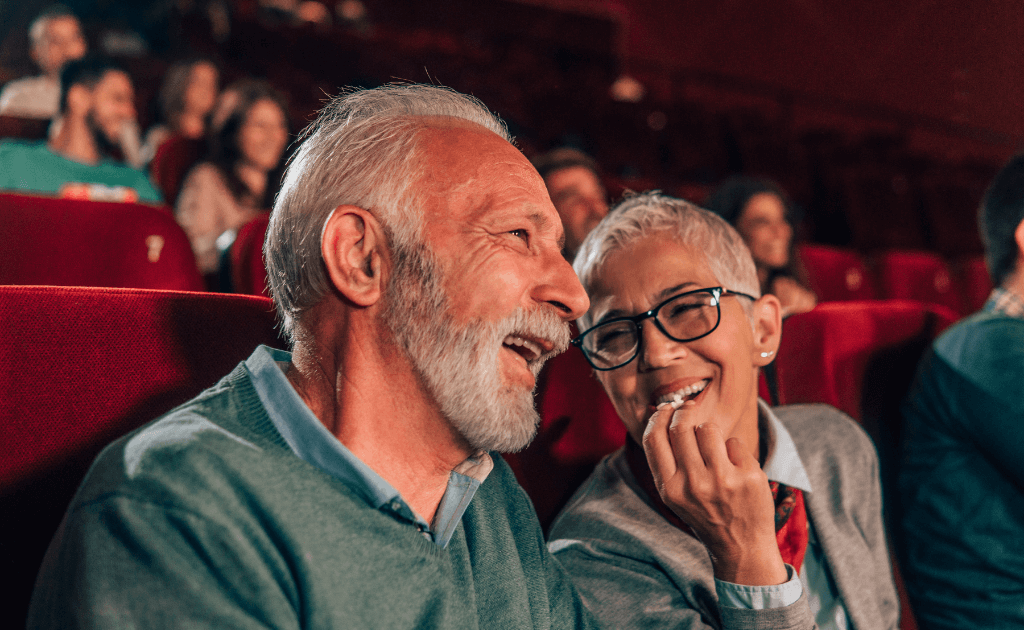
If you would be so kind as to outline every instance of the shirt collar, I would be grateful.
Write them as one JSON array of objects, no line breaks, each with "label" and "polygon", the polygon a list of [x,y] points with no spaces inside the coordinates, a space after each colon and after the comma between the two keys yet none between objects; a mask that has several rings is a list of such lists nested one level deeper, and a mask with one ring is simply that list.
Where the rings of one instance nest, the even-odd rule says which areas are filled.
[{"label": "shirt collar", "polygon": [[329,432],[303,401],[284,374],[291,362],[291,353],[261,346],[246,360],[245,364],[257,393],[273,424],[294,453],[300,458],[341,481],[376,508],[388,511],[416,525],[442,547],[446,546],[476,491],[493,469],[493,460],[486,452],[480,452],[462,462],[452,471],[445,494],[434,517],[433,529],[408,506],[393,486],[356,456]]},{"label": "shirt collar", "polygon": [[984,310],[995,312],[1014,318],[1024,319],[1024,298],[1013,291],[1002,287],[997,287],[991,293],[984,307]]},{"label": "shirt collar", "polygon": [[765,421],[764,425],[768,433],[769,447],[763,469],[770,481],[776,481],[787,486],[798,488],[806,492],[813,491],[806,471],[790,434],[764,401],[758,400],[759,410],[759,417]]}]

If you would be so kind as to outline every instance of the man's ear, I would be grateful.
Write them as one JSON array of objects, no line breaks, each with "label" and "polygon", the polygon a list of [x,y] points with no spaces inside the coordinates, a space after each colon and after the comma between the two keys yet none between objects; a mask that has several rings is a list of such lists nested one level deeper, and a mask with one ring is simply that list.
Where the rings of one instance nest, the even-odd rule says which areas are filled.
[{"label": "man's ear", "polygon": [[382,292],[382,249],[384,245],[383,232],[379,223],[371,213],[357,206],[343,205],[335,209],[325,225],[321,242],[322,257],[332,283],[343,296],[358,306],[371,306],[379,300]]},{"label": "man's ear", "polygon": [[754,364],[760,367],[764,367],[773,361],[779,346],[782,332],[781,304],[776,296],[766,293],[752,304],[752,314],[754,338]]},{"label": "man's ear", "polygon": [[92,91],[83,84],[75,84],[68,88],[67,97],[67,102],[65,114],[69,114],[73,116],[80,117],[84,116],[88,112],[92,105]]}]

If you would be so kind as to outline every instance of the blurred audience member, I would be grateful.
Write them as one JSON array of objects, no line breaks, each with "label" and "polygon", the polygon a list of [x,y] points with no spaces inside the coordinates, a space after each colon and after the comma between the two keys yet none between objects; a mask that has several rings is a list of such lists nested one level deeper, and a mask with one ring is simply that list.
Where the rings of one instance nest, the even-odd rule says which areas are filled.
[{"label": "blurred audience member", "polygon": [[176,212],[178,220],[190,238],[200,270],[206,275],[218,269],[220,253],[230,245],[238,228],[271,207],[280,183],[280,172],[284,150],[288,141],[288,128],[285,103],[280,95],[265,83],[247,80],[229,86],[220,97],[211,119],[209,133],[210,154],[208,160],[197,165],[187,176],[178,199]]},{"label": "blurred audience member", "polygon": [[35,19],[30,26],[31,56],[42,72],[39,76],[23,78],[8,83],[0,94],[0,114],[26,118],[49,119],[57,115],[61,105],[61,70],[67,62],[83,58],[88,47],[77,17],[66,8],[58,5],[46,10]]},{"label": "blurred audience member", "polygon": [[709,210],[721,216],[736,228],[751,251],[756,267],[762,293],[770,293],[777,296],[782,304],[784,316],[811,310],[816,305],[817,299],[813,292],[805,286],[797,257],[793,235],[793,212],[787,196],[776,184],[767,180],[742,176],[735,176],[727,179],[711,194],[706,204]]},{"label": "blurred audience member", "polygon": [[142,157],[145,162],[151,161],[160,145],[171,136],[175,134],[188,139],[199,140],[205,138],[208,119],[216,102],[219,91],[219,70],[212,61],[205,59],[196,59],[173,64],[167,72],[159,93],[159,122],[148,131],[142,149]]},{"label": "blurred audience member", "polygon": [[903,408],[905,419],[903,464],[900,483],[904,514],[902,521],[906,553],[905,568],[906,582],[921,630],[1024,627],[1024,466],[1024,308],[1024,154],[1012,159],[996,177],[983,199],[979,221],[994,289],[982,310],[956,324],[937,339],[921,364],[916,381]]},{"label": "blurred audience member", "polygon": [[124,127],[135,125],[134,90],[129,75],[107,58],[93,56],[73,61],[67,64],[61,75],[61,115],[64,122],[48,142],[31,143],[11,142],[0,143],[0,189],[16,190],[56,194],[62,197],[112,201],[143,201],[159,203],[161,198],[144,173],[113,160]]},{"label": "blurred audience member", "polygon": [[593,158],[575,149],[569,148],[559,148],[534,158],[532,162],[545,181],[551,199],[562,221],[565,232],[565,246],[562,254],[571,262],[584,238],[608,212],[607,194],[600,180],[598,165]]}]

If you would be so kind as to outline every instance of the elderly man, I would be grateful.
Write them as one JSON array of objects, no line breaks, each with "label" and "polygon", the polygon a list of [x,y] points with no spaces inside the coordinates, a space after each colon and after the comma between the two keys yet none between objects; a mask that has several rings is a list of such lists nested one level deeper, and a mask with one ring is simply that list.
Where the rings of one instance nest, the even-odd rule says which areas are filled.
[{"label": "elderly man", "polygon": [[985,195],[979,217],[989,271],[996,288],[981,311],[957,323],[937,339],[920,365],[916,382],[903,409],[906,421],[900,486],[905,513],[902,523],[906,549],[905,576],[921,629],[1024,628],[1024,446],[1024,155],[1017,155],[999,172]]},{"label": "elderly man", "polygon": [[539,175],[511,144],[502,123],[472,98],[430,86],[391,86],[348,94],[333,101],[310,130],[287,172],[269,226],[265,251],[272,294],[294,346],[291,354],[262,347],[211,390],[106,449],[90,471],[47,555],[33,598],[29,626],[356,628],[573,628],[593,625],[560,565],[548,555],[532,506],[502,459],[488,451],[515,451],[531,440],[537,420],[530,393],[542,362],[568,345],[567,322],[584,312],[589,301],[561,253],[562,229]]},{"label": "elderly man", "polygon": [[60,73],[66,63],[84,57],[87,47],[78,18],[64,7],[56,6],[41,13],[30,25],[31,56],[42,72],[40,76],[22,78],[8,83],[0,94],[0,114],[27,118],[52,119],[59,112],[61,91]]},{"label": "elderly man", "polygon": [[600,180],[598,165],[593,158],[575,149],[563,147],[538,156],[532,162],[543,177],[553,203],[566,229],[566,241],[563,253],[571,262],[583,240],[608,212],[607,194]]},{"label": "elderly man", "polygon": [[50,194],[68,198],[114,201],[159,203],[161,198],[144,173],[111,159],[111,155],[117,152],[125,130],[134,128],[136,119],[133,84],[128,74],[108,59],[101,57],[87,57],[68,63],[62,73],[61,109],[63,120],[58,132],[45,143],[0,142],[0,189]]}]

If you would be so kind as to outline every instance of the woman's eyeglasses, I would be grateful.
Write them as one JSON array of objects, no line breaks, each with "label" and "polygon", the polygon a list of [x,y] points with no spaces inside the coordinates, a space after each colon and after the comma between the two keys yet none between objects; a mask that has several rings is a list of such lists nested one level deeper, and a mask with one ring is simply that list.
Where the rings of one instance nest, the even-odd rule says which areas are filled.
[{"label": "woman's eyeglasses", "polygon": [[685,292],[669,298],[648,311],[634,316],[616,318],[603,322],[584,331],[570,342],[582,350],[586,358],[594,369],[604,371],[616,369],[629,363],[638,355],[641,338],[641,322],[652,317],[658,329],[669,338],[678,342],[688,342],[707,336],[717,328],[721,319],[720,298],[726,295],[737,295],[753,300],[758,299],[750,295],[717,287],[713,287]]}]

